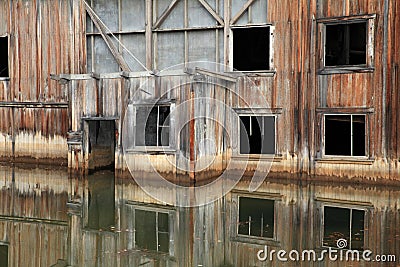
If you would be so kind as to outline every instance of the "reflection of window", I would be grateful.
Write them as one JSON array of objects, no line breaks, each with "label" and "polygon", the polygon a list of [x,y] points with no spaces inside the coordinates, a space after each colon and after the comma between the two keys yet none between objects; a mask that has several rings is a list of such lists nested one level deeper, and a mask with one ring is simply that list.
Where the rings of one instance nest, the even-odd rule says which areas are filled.
[{"label": "reflection of window", "polygon": [[271,69],[270,62],[270,55],[272,54],[270,50],[270,41],[271,27],[257,27],[235,28],[233,30],[233,69],[241,71],[250,71],[267,70]]},{"label": "reflection of window", "polygon": [[169,251],[169,217],[168,213],[135,209],[135,243],[137,248],[168,253]]},{"label": "reflection of window", "polygon": [[0,60],[0,77],[9,77],[8,55],[8,37],[0,37],[0,50],[2,54],[1,53]]},{"label": "reflection of window", "polygon": [[338,24],[326,25],[326,30],[325,37],[326,35],[325,48],[325,66],[354,65],[366,65],[367,45],[367,21],[363,22],[357,22],[342,24]]},{"label": "reflection of window", "polygon": [[337,247],[336,243],[338,239],[345,239],[347,242],[347,249],[351,249],[362,250],[364,247],[364,222],[365,210],[360,210],[347,208],[343,208],[324,206],[324,226],[323,245],[331,247]]},{"label": "reflection of window", "polygon": [[366,134],[365,115],[325,115],[325,155],[346,156],[366,156]]},{"label": "reflection of window", "polygon": [[240,115],[240,154],[275,154],[275,116],[244,116]]},{"label": "reflection of window", "polygon": [[164,106],[159,105],[155,106],[136,106],[136,133],[135,146],[169,146],[170,121],[169,117],[170,113],[170,106]]},{"label": "reflection of window", "polygon": [[6,245],[0,245],[0,266],[5,267],[9,266],[8,265],[8,246]]},{"label": "reflection of window", "polygon": [[239,197],[239,209],[238,230],[238,234],[243,235],[261,237],[270,238],[274,238],[274,200],[261,199],[257,198]]}]

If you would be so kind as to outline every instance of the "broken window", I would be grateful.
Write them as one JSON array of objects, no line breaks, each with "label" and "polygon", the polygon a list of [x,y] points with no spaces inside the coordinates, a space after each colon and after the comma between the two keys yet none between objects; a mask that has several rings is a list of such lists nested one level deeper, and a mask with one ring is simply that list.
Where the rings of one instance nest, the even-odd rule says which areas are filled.
[{"label": "broken window", "polygon": [[275,116],[252,116],[240,115],[240,154],[275,154]]},{"label": "broken window", "polygon": [[9,77],[8,55],[8,37],[0,37],[0,50],[2,54],[2,55],[0,58],[0,77]]},{"label": "broken window", "polygon": [[366,130],[365,115],[325,115],[325,155],[340,156],[366,156]]},{"label": "broken window", "polygon": [[367,21],[362,22],[358,22],[335,24],[327,24],[325,34],[326,38],[325,43],[325,66],[355,65],[367,65]]},{"label": "broken window", "polygon": [[270,58],[271,54],[270,47],[270,43],[271,27],[249,27],[245,28],[233,28],[233,69],[241,71],[252,71],[269,70],[271,66],[270,65]]},{"label": "broken window", "polygon": [[238,234],[243,235],[261,237],[270,238],[274,238],[274,200],[255,198],[239,197],[239,211],[238,230]]},{"label": "broken window", "polygon": [[135,243],[137,248],[148,250],[163,252],[169,253],[169,217],[168,213],[153,211],[135,209]]},{"label": "broken window", "polygon": [[337,247],[337,239],[345,239],[347,243],[346,249],[363,250],[364,248],[364,223],[365,211],[356,209],[334,207],[324,206],[324,219],[323,221],[324,225],[323,246]]},{"label": "broken window", "polygon": [[164,106],[159,105],[155,106],[136,106],[136,135],[135,146],[169,146],[170,119],[169,117],[170,113],[170,106]]},{"label": "broken window", "polygon": [[0,245],[0,266],[5,267],[9,266],[8,265],[8,245]]}]

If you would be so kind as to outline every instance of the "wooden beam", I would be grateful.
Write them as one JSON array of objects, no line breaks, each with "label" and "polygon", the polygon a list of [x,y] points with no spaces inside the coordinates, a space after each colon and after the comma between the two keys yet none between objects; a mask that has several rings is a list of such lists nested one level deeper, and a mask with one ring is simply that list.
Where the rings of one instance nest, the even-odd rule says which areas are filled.
[{"label": "wooden beam", "polygon": [[219,24],[223,26],[224,25],[224,21],[223,20],[205,0],[198,0],[209,13],[213,16],[215,20],[217,20]]},{"label": "wooden beam", "polygon": [[239,10],[235,16],[231,19],[230,24],[232,24],[236,23],[236,22],[243,14],[255,0],[248,0],[244,6]]},{"label": "wooden beam", "polygon": [[122,55],[118,50],[114,43],[113,43],[111,39],[107,34],[107,32],[106,28],[104,24],[101,20],[97,18],[97,16],[94,12],[89,6],[85,0],[86,5],[85,6],[86,10],[96,27],[99,31],[103,39],[110,50],[112,54],[116,60],[120,68],[124,71],[131,71],[130,67],[128,65]]},{"label": "wooden beam", "polygon": [[20,108],[47,108],[45,109],[53,108],[57,108],[55,109],[62,108],[68,108],[68,102],[23,102],[17,101],[19,102],[14,102],[0,101],[0,107]]},{"label": "wooden beam", "polygon": [[171,12],[179,0],[172,0],[172,1],[168,7],[164,11],[153,26],[153,29],[155,29],[159,27],[161,25]]},{"label": "wooden beam", "polygon": [[153,51],[152,40],[152,21],[153,23],[152,16],[152,8],[153,10],[152,4],[153,0],[146,0],[146,26],[145,30],[146,46],[146,66],[148,69],[152,69],[152,55]]}]

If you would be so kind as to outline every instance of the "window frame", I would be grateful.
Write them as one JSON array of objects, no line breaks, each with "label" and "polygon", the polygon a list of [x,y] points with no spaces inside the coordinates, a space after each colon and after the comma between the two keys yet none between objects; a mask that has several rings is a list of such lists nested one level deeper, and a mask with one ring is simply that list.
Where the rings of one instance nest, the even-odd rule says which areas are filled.
[{"label": "window frame", "polygon": [[[278,156],[277,148],[278,150],[277,141],[277,124],[278,114],[268,113],[270,114],[260,113],[251,113],[253,114],[245,113],[241,113],[237,114],[238,118],[237,123],[237,130],[238,134],[237,135],[237,155],[240,156],[246,156],[265,157]],[[275,153],[273,154],[261,154],[263,153],[257,154],[245,154],[247,153],[242,154],[240,151],[240,145],[241,147],[240,138],[240,126],[241,124],[240,117],[247,117],[274,117],[274,138],[275,142],[274,146]]]},{"label": "window frame", "polygon": [[[320,204],[321,211],[320,234],[320,247],[323,248],[330,248],[329,246],[324,245],[325,227],[325,207],[348,209],[350,210],[350,219],[349,217],[350,223],[350,240],[347,240],[349,248],[343,248],[346,250],[354,250],[351,246],[351,231],[352,225],[351,227],[352,217],[351,219],[352,214],[352,210],[364,211],[364,229],[368,229],[368,224],[369,226],[368,220],[370,216],[370,214],[369,205],[363,205],[356,203],[353,204],[351,203],[342,204],[328,201],[330,202],[324,202]],[[364,249],[365,250],[368,245],[368,231],[364,231],[363,241],[363,245]],[[336,249],[338,248],[336,247],[331,247]],[[364,250],[360,250],[358,251],[362,251]]]},{"label": "window frame", "polygon": [[[246,243],[250,243],[254,244],[278,246],[280,245],[278,234],[279,232],[277,228],[278,214],[278,209],[279,201],[282,201],[282,195],[278,193],[255,193],[257,192],[250,193],[242,191],[238,191],[234,190],[231,197],[232,201],[231,211],[231,215],[232,223],[235,227],[231,227],[231,237],[232,241]],[[274,222],[273,236],[272,238],[268,237],[264,237],[248,235],[239,234],[239,223],[240,201],[240,197],[250,198],[257,199],[274,201],[274,213],[273,224]]]},{"label": "window frame", "polygon": [[[317,23],[319,30],[319,34],[320,40],[319,44],[320,56],[320,63],[319,74],[335,74],[340,73],[363,72],[374,72],[375,48],[375,34],[376,14],[368,14],[366,15],[357,15],[341,17],[337,17],[323,18],[317,19]],[[348,65],[342,65],[326,66],[326,30],[326,25],[339,25],[348,24],[364,22],[366,23],[366,64]]]},{"label": "window frame", "polygon": [[3,34],[5,35],[1,35],[0,38],[6,38],[7,44],[7,68],[8,76],[0,76],[0,81],[6,81],[10,80],[10,38],[9,34]]},{"label": "window frame", "polygon": [[[322,156],[323,158],[327,158],[340,159],[340,158],[347,159],[368,159],[369,157],[369,135],[368,118],[368,114],[364,113],[326,113],[322,114],[322,142],[321,146]],[[364,156],[342,155],[332,155],[326,154],[326,116],[350,116],[351,132],[350,136],[351,140],[351,154],[353,154],[353,116],[364,116],[365,120],[365,154]]]},{"label": "window frame", "polygon": [[[133,116],[134,118],[132,128],[133,126],[134,136],[132,147],[127,149],[127,152],[142,151],[151,152],[155,151],[156,152],[173,152],[175,147],[174,134],[174,126],[172,117],[171,113],[172,114],[175,108],[175,100],[162,100],[157,102],[149,101],[143,101],[132,104],[133,110]],[[138,107],[159,107],[161,106],[167,106],[170,108],[169,119],[170,120],[169,125],[169,142],[168,146],[156,146],[136,145],[136,139],[137,141],[136,134],[137,126],[136,122],[137,110]],[[160,126],[157,124],[157,136],[159,135],[158,130]],[[160,120],[158,116],[157,118],[157,122]],[[158,136],[157,139],[158,141]]]},{"label": "window frame", "polygon": [[7,266],[10,266],[10,256],[9,258],[10,250],[10,244],[8,242],[0,241],[0,246],[3,246],[7,248]]},{"label": "window frame", "polygon": [[[253,73],[265,73],[269,74],[274,75],[275,71],[274,58],[274,53],[275,31],[275,27],[273,24],[269,23],[264,23],[266,24],[257,24],[237,25],[233,25],[230,27],[229,36],[230,36],[229,41],[229,69],[233,71],[234,72]],[[258,28],[266,28],[268,27],[269,29],[269,48],[268,46],[269,52],[269,69],[259,70],[247,71],[235,70],[234,67],[234,31],[235,29]]]},{"label": "window frame", "polygon": [[[132,235],[133,244],[133,248],[141,251],[144,250],[159,254],[167,254],[171,257],[174,257],[174,238],[175,210],[157,206],[153,205],[147,205],[143,206],[143,204],[139,205],[138,203],[129,201],[125,204],[132,207],[134,211],[133,217],[131,218],[133,223]],[[136,238],[136,213],[137,210],[155,212],[156,214],[156,244],[157,250],[151,250],[142,248],[137,245]],[[157,218],[159,213],[168,214],[168,241],[169,239],[168,248],[168,252],[162,251],[159,250],[158,235],[159,234],[158,227],[158,222]]]}]

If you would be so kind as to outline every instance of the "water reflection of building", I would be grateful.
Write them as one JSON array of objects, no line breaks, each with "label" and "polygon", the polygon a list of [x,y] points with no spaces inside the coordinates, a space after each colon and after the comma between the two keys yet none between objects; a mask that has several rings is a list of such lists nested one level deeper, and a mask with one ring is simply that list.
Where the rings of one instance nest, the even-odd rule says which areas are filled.
[{"label": "water reflection of building", "polygon": [[66,169],[41,169],[31,165],[25,166],[11,167],[0,166],[0,243],[0,266],[50,266],[57,263],[58,259],[67,259],[68,251],[68,238],[69,228],[67,212],[67,207],[68,197],[70,190],[70,183]]},{"label": "water reflection of building", "polygon": [[[395,255],[399,260],[400,188],[316,182],[299,183],[272,179],[265,181],[256,193],[248,193],[248,182],[242,181],[226,196],[210,204],[195,208],[172,207],[155,201],[130,180],[118,177],[113,188],[114,173],[110,171],[99,171],[84,177],[69,177],[66,169],[54,170],[34,168],[1,167],[1,175],[0,262],[8,262],[8,266],[213,266],[285,266],[274,259],[275,263],[259,262],[256,253],[266,245],[271,249],[286,251],[312,249],[319,251],[330,246],[336,248],[336,238],[345,238],[348,242],[348,248],[361,250],[370,249],[374,254]],[[373,263],[360,262],[358,266],[378,266]],[[323,266],[337,266],[338,263],[325,261]],[[321,263],[308,263],[303,266],[320,266]],[[394,262],[381,266],[397,266]]]}]

